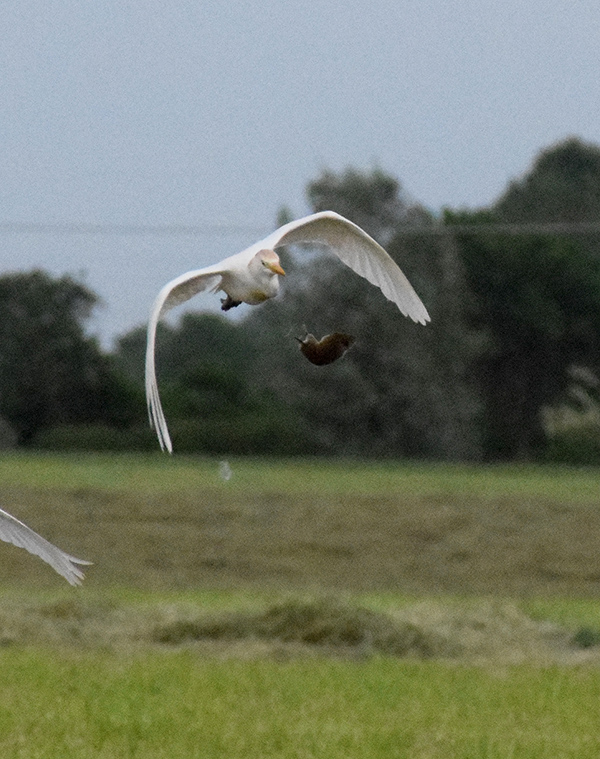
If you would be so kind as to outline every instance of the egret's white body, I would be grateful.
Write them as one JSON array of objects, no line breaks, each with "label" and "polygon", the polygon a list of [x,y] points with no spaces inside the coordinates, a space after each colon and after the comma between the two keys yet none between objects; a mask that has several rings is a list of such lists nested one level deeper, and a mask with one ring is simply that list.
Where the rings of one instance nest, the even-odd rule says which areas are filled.
[{"label": "egret's white body", "polygon": [[241,252],[211,266],[185,273],[166,284],[159,293],[153,305],[149,321],[146,357],[146,392],[150,422],[156,431],[162,449],[172,452],[172,446],[158,391],[155,368],[155,343],[158,320],[171,308],[206,290],[214,292],[223,291],[228,296],[223,302],[224,311],[243,302],[254,306],[276,295],[279,288],[279,276],[284,274],[274,249],[281,246],[302,243],[326,245],[350,268],[379,288],[388,299],[396,304],[402,313],[416,322],[424,324],[430,319],[427,310],[403,273],[386,251],[360,227],[334,212],[326,211],[307,216],[284,225],[268,236]]},{"label": "egret's white body", "polygon": [[79,585],[85,576],[77,565],[90,565],[91,562],[78,559],[64,552],[7,512],[0,509],[0,538],[4,541],[25,549],[30,553],[38,556],[52,567],[72,585]]}]

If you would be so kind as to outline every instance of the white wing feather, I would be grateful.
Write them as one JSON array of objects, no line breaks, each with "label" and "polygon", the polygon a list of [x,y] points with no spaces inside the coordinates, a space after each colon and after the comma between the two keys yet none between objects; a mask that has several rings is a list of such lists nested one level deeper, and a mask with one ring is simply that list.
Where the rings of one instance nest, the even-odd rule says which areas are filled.
[{"label": "white wing feather", "polygon": [[284,225],[269,236],[252,247],[261,248],[272,248],[295,243],[314,243],[328,246],[338,256],[341,261],[381,290],[388,299],[396,304],[402,313],[416,322],[424,324],[430,320],[428,312],[406,277],[398,266],[382,247],[362,229],[335,212],[327,211],[307,216]]},{"label": "white wing feather", "polygon": [[188,300],[196,294],[212,287],[218,287],[220,280],[219,265],[191,271],[181,275],[168,283],[161,289],[153,305],[148,327],[145,372],[145,383],[148,412],[151,425],[156,431],[162,450],[172,451],[172,445],[158,390],[155,365],[155,346],[157,325],[161,317],[172,308]]},{"label": "white wing feather", "polygon": [[83,573],[76,565],[90,565],[91,562],[78,559],[64,552],[4,510],[0,510],[0,539],[26,550],[30,553],[38,556],[52,567],[72,585],[79,585],[84,577]]}]

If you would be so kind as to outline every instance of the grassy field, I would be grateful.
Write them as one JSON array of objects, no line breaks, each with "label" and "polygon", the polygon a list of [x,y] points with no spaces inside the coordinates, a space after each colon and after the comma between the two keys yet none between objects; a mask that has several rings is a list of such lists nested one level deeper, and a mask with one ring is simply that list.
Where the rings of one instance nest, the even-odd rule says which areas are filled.
[{"label": "grassy field", "polygon": [[64,456],[5,454],[0,461],[0,505],[76,556],[94,561],[81,588],[73,589],[35,557],[0,543],[0,757],[145,757],[289,757],[524,758],[596,757],[600,755],[600,534],[600,471],[535,467],[477,467],[355,462],[229,460],[234,475],[226,482],[219,477],[219,461],[161,456]]},{"label": "grassy field", "polygon": [[436,662],[419,663],[376,659],[358,664],[327,660],[256,661],[202,659],[186,651],[168,655],[137,655],[126,660],[102,653],[84,657],[64,654],[51,657],[41,652],[20,651],[0,653],[0,750],[3,757],[25,759],[51,757],[125,759],[221,758],[238,759],[270,757],[344,759],[348,757],[432,759],[501,758],[596,759],[600,754],[600,681],[595,671],[521,668],[507,672],[465,667],[452,667]]},{"label": "grassy field", "polygon": [[[161,456],[104,456],[70,457],[4,455],[0,461],[0,505],[66,550],[95,564],[88,572],[87,588],[116,586],[152,590],[210,588],[311,589],[415,595],[429,594],[600,597],[600,471],[530,467],[490,467],[403,465],[360,462],[282,461],[230,461],[233,473],[229,482],[220,479],[218,461]],[[56,584],[49,570],[20,551],[7,546],[0,555],[0,585],[33,581],[37,587]]]}]

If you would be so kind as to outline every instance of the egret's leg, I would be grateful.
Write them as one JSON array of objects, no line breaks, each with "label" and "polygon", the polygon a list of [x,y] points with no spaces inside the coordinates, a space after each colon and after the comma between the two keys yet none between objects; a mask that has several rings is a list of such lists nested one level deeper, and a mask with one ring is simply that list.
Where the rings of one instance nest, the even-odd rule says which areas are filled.
[{"label": "egret's leg", "polygon": [[232,299],[228,294],[226,298],[221,299],[222,306],[221,307],[222,310],[226,311],[232,308],[240,305],[242,301],[236,301]]}]

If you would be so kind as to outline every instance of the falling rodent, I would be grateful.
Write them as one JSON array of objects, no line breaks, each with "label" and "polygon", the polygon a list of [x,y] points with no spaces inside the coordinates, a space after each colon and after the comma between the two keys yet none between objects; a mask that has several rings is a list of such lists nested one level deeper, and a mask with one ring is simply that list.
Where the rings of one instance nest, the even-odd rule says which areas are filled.
[{"label": "falling rodent", "polygon": [[324,336],[319,340],[312,334],[307,332],[303,338],[296,337],[300,345],[300,350],[305,357],[314,365],[321,366],[330,364],[342,357],[355,341],[355,338],[349,334],[337,332]]}]

